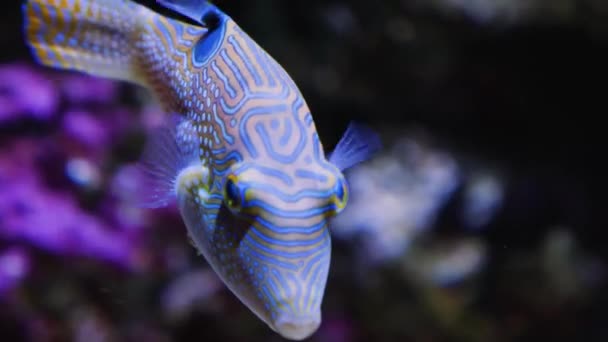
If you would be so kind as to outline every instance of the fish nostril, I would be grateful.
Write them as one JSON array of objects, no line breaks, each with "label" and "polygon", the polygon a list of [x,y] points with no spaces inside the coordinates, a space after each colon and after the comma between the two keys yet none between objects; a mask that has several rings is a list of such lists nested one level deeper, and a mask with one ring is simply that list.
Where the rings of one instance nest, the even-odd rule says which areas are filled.
[{"label": "fish nostril", "polygon": [[319,328],[321,321],[319,314],[315,315],[299,316],[301,317],[283,314],[279,316],[277,320],[273,324],[276,331],[286,339],[295,340],[302,340],[311,336]]}]

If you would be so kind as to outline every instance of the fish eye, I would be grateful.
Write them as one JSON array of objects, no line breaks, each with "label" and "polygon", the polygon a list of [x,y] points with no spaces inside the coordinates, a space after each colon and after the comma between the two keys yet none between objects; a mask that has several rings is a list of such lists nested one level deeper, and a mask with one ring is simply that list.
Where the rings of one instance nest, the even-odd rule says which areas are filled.
[{"label": "fish eye", "polygon": [[241,193],[237,183],[238,182],[236,176],[232,175],[229,175],[226,182],[224,194],[225,202],[227,206],[234,210],[240,208],[241,204]]},{"label": "fish eye", "polygon": [[333,214],[335,215],[342,211],[345,207],[347,203],[348,199],[348,187],[346,181],[343,177],[339,177],[336,181],[334,188],[334,192],[332,196],[332,202],[335,208]]}]

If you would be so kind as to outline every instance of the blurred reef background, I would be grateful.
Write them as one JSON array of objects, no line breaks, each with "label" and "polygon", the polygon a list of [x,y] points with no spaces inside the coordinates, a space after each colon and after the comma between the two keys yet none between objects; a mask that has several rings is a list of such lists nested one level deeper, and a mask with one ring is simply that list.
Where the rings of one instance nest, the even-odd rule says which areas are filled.
[{"label": "blurred reef background", "polygon": [[[367,341],[608,341],[606,167],[606,127],[601,118],[608,113],[608,2],[603,0],[437,0],[335,1],[223,0],[215,2],[291,73],[307,100],[326,149],[332,149],[351,119],[364,122],[380,132],[386,149],[372,160],[347,173],[352,188],[350,205],[332,224],[333,257],[323,308],[323,325],[309,341],[332,342]],[[0,310],[0,341],[115,341],[281,341],[219,282],[202,257],[198,256],[175,209],[140,210],[130,200],[138,190],[129,180],[147,131],[162,115],[143,90],[130,85],[36,66],[23,40],[20,1],[4,1],[0,6]]]}]

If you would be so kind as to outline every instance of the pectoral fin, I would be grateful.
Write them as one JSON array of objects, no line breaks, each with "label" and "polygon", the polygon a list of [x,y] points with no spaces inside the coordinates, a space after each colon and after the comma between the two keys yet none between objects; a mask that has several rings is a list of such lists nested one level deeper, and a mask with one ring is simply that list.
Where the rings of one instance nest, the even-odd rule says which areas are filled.
[{"label": "pectoral fin", "polygon": [[197,134],[191,121],[178,115],[173,115],[163,125],[152,132],[147,138],[146,144],[138,165],[140,173],[141,190],[138,198],[140,207],[157,208],[166,206],[173,202],[180,191],[185,190],[179,187],[184,185],[186,181],[195,182],[196,177],[206,177],[199,151]]},{"label": "pectoral fin", "polygon": [[369,159],[382,148],[382,144],[380,138],[377,133],[365,126],[355,122],[351,122],[348,126],[346,131],[329,157],[329,161],[339,169],[343,171]]}]

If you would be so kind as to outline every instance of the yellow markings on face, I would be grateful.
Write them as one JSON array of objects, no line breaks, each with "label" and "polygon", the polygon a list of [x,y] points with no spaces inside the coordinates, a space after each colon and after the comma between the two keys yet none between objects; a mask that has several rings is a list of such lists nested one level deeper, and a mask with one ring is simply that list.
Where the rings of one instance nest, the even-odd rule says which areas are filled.
[{"label": "yellow markings on face", "polygon": [[330,198],[330,202],[334,205],[335,209],[329,212],[329,216],[334,216],[338,214],[345,208],[348,201],[348,186],[346,180],[342,177],[337,177],[336,180],[333,193]]}]

